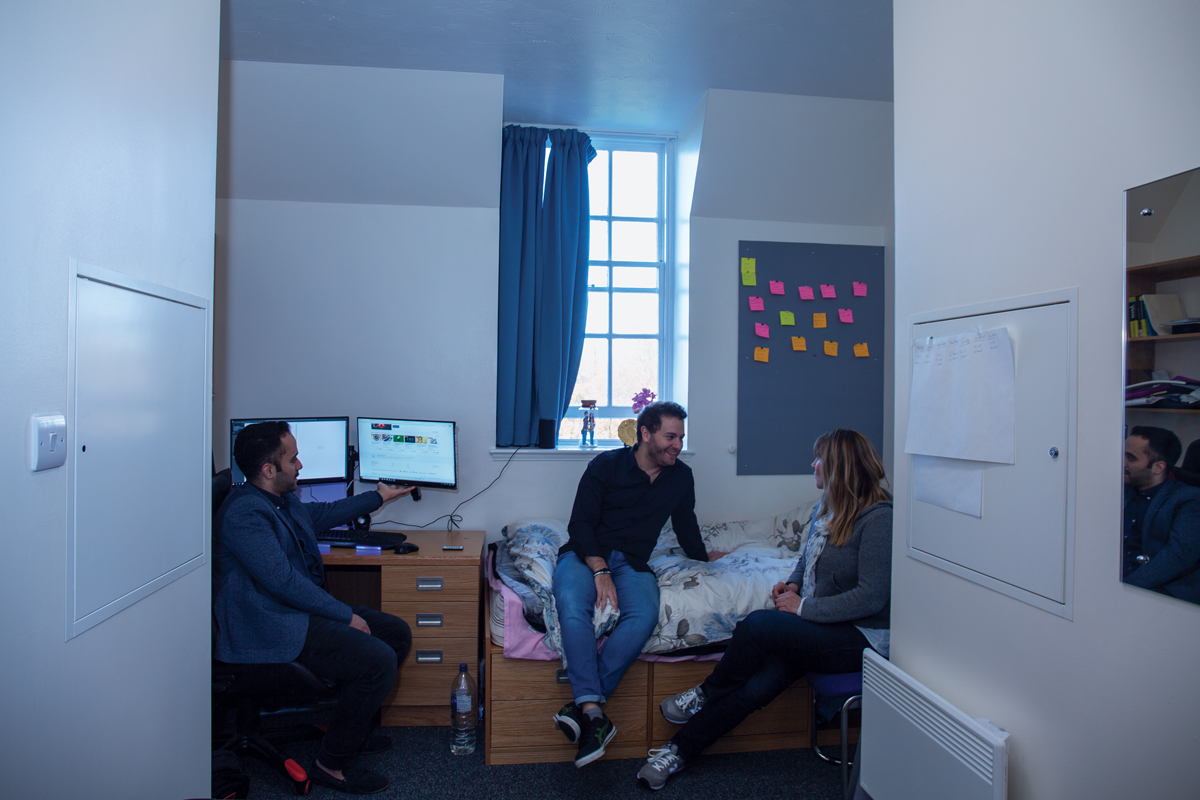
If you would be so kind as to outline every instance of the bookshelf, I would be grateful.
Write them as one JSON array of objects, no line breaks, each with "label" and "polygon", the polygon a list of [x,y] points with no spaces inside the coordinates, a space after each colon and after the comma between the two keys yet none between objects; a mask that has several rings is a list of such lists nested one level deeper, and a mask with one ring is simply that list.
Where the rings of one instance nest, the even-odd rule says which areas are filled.
[{"label": "bookshelf", "polygon": [[[1126,272],[1126,297],[1155,293],[1160,282],[1200,276],[1200,254],[1189,257],[1129,267]],[[1134,370],[1154,370],[1159,359],[1159,346],[1192,341],[1200,341],[1200,333],[1173,334],[1143,337],[1130,337],[1127,324],[1125,331],[1126,347],[1126,372]],[[1151,407],[1128,407],[1127,412],[1158,414],[1180,414],[1189,415],[1200,414],[1200,409],[1163,409]]]}]

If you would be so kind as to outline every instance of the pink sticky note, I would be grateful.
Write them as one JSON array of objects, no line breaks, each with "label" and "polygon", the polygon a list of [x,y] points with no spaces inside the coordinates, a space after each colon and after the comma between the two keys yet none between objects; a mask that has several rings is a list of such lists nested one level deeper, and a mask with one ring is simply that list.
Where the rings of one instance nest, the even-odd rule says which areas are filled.
[{"label": "pink sticky note", "polygon": [[851,309],[839,309],[838,311],[840,323],[853,323],[853,314]]},{"label": "pink sticky note", "polygon": [[782,281],[769,281],[770,294],[781,295],[785,294],[784,285]]},{"label": "pink sticky note", "polygon": [[764,302],[762,297],[757,297],[751,296],[749,299],[749,306],[751,311],[764,311]]},{"label": "pink sticky note", "polygon": [[799,293],[802,300],[813,300],[815,299],[812,287],[808,286],[799,286]]},{"label": "pink sticky note", "polygon": [[821,284],[820,287],[821,294],[823,298],[836,298],[836,293],[833,285],[829,285]]},{"label": "pink sticky note", "polygon": [[769,338],[769,326],[764,323],[755,323],[755,331],[757,336],[764,338]]},{"label": "pink sticky note", "polygon": [[867,297],[867,287],[866,283],[854,281],[853,284],[853,295],[859,297]]}]

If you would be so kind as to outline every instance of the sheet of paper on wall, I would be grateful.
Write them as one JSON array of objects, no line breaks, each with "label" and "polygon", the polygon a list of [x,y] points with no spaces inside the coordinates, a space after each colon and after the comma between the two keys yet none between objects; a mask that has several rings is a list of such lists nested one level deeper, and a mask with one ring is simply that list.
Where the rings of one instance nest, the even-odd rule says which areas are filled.
[{"label": "sheet of paper on wall", "polygon": [[826,314],[822,311],[817,313],[813,313],[813,328],[826,328]]},{"label": "sheet of paper on wall", "polygon": [[838,343],[835,341],[830,341],[826,340],[824,343],[824,352],[826,356],[836,357],[838,354]]},{"label": "sheet of paper on wall", "polygon": [[764,338],[769,338],[769,326],[764,323],[755,323],[755,332],[757,336]]},{"label": "sheet of paper on wall", "polygon": [[919,338],[912,342],[912,373],[906,453],[979,461],[1014,464],[1015,434],[1015,376],[1011,342],[1006,327],[981,332],[974,330],[948,336]]},{"label": "sheet of paper on wall", "polygon": [[780,325],[793,326],[795,325],[794,313],[790,311],[784,311],[780,310]]},{"label": "sheet of paper on wall", "polygon": [[852,309],[838,309],[839,319],[841,323],[853,324],[853,314]]},{"label": "sheet of paper on wall", "polygon": [[914,455],[913,472],[914,496],[916,500],[981,518],[984,462],[919,455]]},{"label": "sheet of paper on wall", "polygon": [[781,295],[785,294],[784,282],[780,281],[769,281],[769,289],[771,294],[777,295]]},{"label": "sheet of paper on wall", "polygon": [[740,263],[740,269],[742,280],[742,285],[749,286],[756,286],[756,258],[741,258]]},{"label": "sheet of paper on wall", "polygon": [[748,298],[749,302],[749,307],[751,311],[764,311],[764,301],[762,297],[751,296]]},{"label": "sheet of paper on wall", "polygon": [[799,294],[802,300],[814,300],[815,298],[812,287],[808,286],[799,286]]},{"label": "sheet of paper on wall", "polygon": [[831,285],[820,284],[820,289],[822,298],[831,299],[836,299],[836,291],[834,285],[830,284]]},{"label": "sheet of paper on wall", "polygon": [[853,350],[855,357],[869,357],[869,350],[867,342],[853,344]]},{"label": "sheet of paper on wall", "polygon": [[806,341],[805,337],[792,336],[791,338],[793,351],[806,351]]},{"label": "sheet of paper on wall", "polygon": [[852,281],[853,291],[853,295],[857,297],[867,297],[867,286],[865,282]]},{"label": "sheet of paper on wall", "polygon": [[769,363],[769,348],[765,347],[755,347],[754,352],[754,360],[757,362]]}]

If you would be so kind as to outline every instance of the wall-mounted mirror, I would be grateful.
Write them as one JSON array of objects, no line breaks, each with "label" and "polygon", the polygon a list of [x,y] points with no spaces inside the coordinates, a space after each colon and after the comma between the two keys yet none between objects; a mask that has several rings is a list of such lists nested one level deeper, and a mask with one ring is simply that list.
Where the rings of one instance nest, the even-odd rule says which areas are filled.
[{"label": "wall-mounted mirror", "polygon": [[1200,604],[1200,173],[1200,168],[1127,190],[1125,445],[1121,575],[1125,583]]}]

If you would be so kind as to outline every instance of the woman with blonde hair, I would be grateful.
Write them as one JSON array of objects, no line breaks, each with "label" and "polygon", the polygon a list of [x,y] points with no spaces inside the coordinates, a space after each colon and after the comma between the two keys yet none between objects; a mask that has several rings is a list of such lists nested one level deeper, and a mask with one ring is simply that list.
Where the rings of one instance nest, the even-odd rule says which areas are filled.
[{"label": "woman with blonde hair", "polygon": [[824,492],[814,514],[795,569],[787,581],[778,583],[770,592],[775,608],[755,611],[736,626],[730,644],[714,671],[702,684],[663,701],[660,708],[667,721],[684,725],[664,748],[652,750],[637,779],[650,789],[659,789],[689,761],[759,708],[768,704],[806,672],[841,673],[861,670],[863,648],[871,647],[887,657],[889,648],[889,632],[892,502],[884,488],[884,466],[869,440],[858,431],[838,429],[820,436],[814,445],[815,486]]}]

